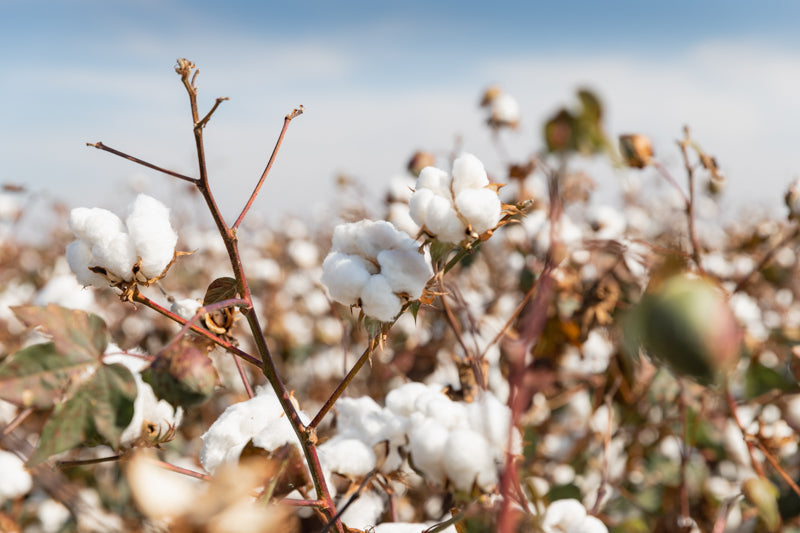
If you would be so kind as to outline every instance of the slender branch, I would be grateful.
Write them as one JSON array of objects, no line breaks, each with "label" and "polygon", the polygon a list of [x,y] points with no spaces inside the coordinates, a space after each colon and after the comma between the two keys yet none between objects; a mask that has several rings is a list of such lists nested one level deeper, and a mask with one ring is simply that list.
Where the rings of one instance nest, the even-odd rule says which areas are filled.
[{"label": "slender branch", "polygon": [[738,409],[734,398],[727,383],[726,382],[725,392],[726,398],[731,415],[734,421],[742,434],[742,436],[747,446],[752,466],[757,475],[761,477],[766,477],[763,467],[757,459],[755,455],[755,446],[751,439],[748,439],[745,429],[738,416]]},{"label": "slender branch", "polygon": [[245,389],[246,394],[248,395],[248,398],[252,399],[255,395],[246,373],[242,365],[240,360],[238,358],[234,358],[234,362],[237,368],[238,373]]},{"label": "slender branch", "polygon": [[164,469],[197,479],[206,481],[210,481],[214,478],[212,476],[174,465],[169,463],[148,457],[146,457],[146,460]]},{"label": "slender branch", "polygon": [[[197,325],[191,325],[190,329],[194,332],[213,342],[231,353],[248,362],[260,368],[262,365],[262,361],[228,342],[220,338],[209,331]],[[182,325],[188,323],[184,318],[159,305],[137,291],[134,297],[134,301],[142,304],[148,307],[162,315]]]},{"label": "slender branch", "polygon": [[112,148],[105,145],[101,142],[95,143],[86,143],[86,145],[108,152],[146,167],[191,183],[196,183],[197,179],[186,176],[177,172],[166,169],[150,163]]},{"label": "slender branch", "polygon": [[348,373],[331,395],[308,426],[308,428],[316,428],[333,406],[338,398],[340,397],[358,372],[370,357],[377,346],[380,338],[390,328],[393,323],[389,323],[382,328],[381,332],[372,339],[367,347]]},{"label": "slender branch", "polygon": [[360,496],[362,492],[377,473],[377,470],[372,470],[364,478],[359,486],[344,505],[340,508],[335,516],[329,521],[325,525],[320,531],[319,533],[327,533],[330,529],[336,520],[340,519],[343,514]]},{"label": "slender branch", "polygon": [[755,440],[755,444],[762,452],[766,458],[777,472],[792,489],[796,495],[800,497],[800,489],[793,479],[788,475],[775,458],[759,440]]},{"label": "slender branch", "polygon": [[684,139],[678,143],[681,149],[688,182],[689,196],[686,208],[689,236],[692,249],[692,257],[700,273],[704,273],[704,269],[702,265],[700,252],[701,250],[696,230],[695,215],[694,209],[695,203],[694,170],[689,160],[687,146],[691,145],[691,141],[688,126],[684,126]]},{"label": "slender branch", "polygon": [[197,123],[195,127],[204,128],[210,119],[212,115],[223,101],[229,100],[229,97],[218,97],[215,102],[210,111]]},{"label": "slender branch", "polygon": [[107,462],[111,462],[120,460],[122,456],[118,454],[116,455],[92,459],[81,460],[63,461],[56,461],[56,467],[61,468],[66,468],[96,464]]},{"label": "slender branch", "polygon": [[21,424],[28,416],[34,412],[34,409],[31,407],[27,407],[16,415],[13,420],[6,425],[0,433],[0,442],[9,434]]},{"label": "slender branch", "polygon": [[656,161],[652,161],[652,165],[659,173],[680,195],[682,199],[685,206],[689,206],[688,205],[690,201],[686,194],[681,187],[673,177],[666,169],[663,165]]},{"label": "slender branch", "polygon": [[283,126],[268,162],[255,188],[240,214],[232,226],[234,230],[239,227],[255,200],[272,167],[289,125],[292,120],[303,113],[304,109],[302,105],[285,116]]},{"label": "slender branch", "polygon": [[217,302],[200,307],[195,313],[183,326],[175,336],[164,348],[168,348],[178,342],[189,330],[194,323],[203,315],[219,310],[236,306],[241,306],[245,308],[251,307],[251,302],[248,300],[238,298],[234,298]]}]

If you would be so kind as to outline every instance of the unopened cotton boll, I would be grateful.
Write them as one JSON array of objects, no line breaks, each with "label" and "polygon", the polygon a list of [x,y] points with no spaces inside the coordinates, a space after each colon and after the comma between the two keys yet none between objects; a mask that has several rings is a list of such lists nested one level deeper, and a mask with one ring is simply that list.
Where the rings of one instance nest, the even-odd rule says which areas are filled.
[{"label": "unopened cotton boll", "polygon": [[160,275],[173,259],[177,240],[177,235],[169,222],[169,209],[157,200],[144,194],[139,194],[131,207],[130,213],[126,220],[126,224],[133,243],[142,260],[141,271],[149,279]]}]

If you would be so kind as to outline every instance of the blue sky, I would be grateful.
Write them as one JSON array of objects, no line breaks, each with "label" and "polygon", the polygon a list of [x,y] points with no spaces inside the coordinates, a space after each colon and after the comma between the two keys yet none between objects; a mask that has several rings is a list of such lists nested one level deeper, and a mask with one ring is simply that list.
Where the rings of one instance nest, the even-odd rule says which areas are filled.
[{"label": "blue sky", "polygon": [[4,108],[0,128],[0,182],[20,183],[75,205],[125,206],[131,181],[144,179],[166,201],[185,190],[165,178],[83,145],[95,140],[189,174],[195,167],[186,97],[172,69],[177,57],[188,57],[200,65],[201,108],[218,96],[230,96],[207,128],[207,146],[212,176],[225,211],[231,218],[258,177],[286,113],[301,103],[308,111],[293,124],[258,207],[265,212],[301,211],[328,200],[334,175],[342,171],[355,176],[377,197],[391,176],[401,171],[410,153],[419,147],[446,153],[457,136],[493,170],[500,164],[476,104],[484,87],[496,82],[520,100],[524,121],[519,131],[505,137],[511,153],[521,158],[541,147],[540,122],[561,105],[568,104],[579,84],[595,88],[607,104],[609,133],[640,131],[652,136],[666,163],[678,163],[673,141],[688,122],[705,148],[717,155],[730,180],[730,205],[778,204],[785,185],[799,173],[796,126],[800,121],[800,3],[788,1],[561,2],[473,3],[446,1],[397,3],[312,1],[303,3],[176,1],[139,0],[133,2],[0,0],[0,95]]}]

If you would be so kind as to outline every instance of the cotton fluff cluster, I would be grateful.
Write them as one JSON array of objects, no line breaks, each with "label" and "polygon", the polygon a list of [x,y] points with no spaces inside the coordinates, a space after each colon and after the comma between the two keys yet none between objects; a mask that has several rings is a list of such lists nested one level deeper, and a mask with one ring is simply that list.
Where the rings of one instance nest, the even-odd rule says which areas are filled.
[{"label": "cotton fluff cluster", "polygon": [[427,167],[422,170],[416,183],[415,191],[410,200],[410,213],[413,220],[428,233],[444,243],[459,243],[468,237],[480,234],[496,227],[501,217],[502,204],[495,189],[491,187],[487,174],[481,161],[472,154],[464,153],[454,161],[452,176],[435,167]]},{"label": "cotton fluff cluster", "polygon": [[430,264],[419,251],[417,242],[388,222],[363,220],[359,222],[339,225],[335,228],[332,243],[332,250],[323,263],[322,283],[326,286],[332,299],[345,305],[360,305],[366,315],[382,321],[391,321],[401,310],[404,301],[419,299],[427,283],[433,274]]},{"label": "cotton fluff cluster", "polygon": [[508,408],[489,392],[484,392],[476,401],[469,403],[453,401],[441,392],[442,386],[408,383],[390,392],[386,398],[386,407],[382,408],[369,398],[341,398],[337,404],[338,435],[319,448],[327,464],[347,462],[347,451],[343,441],[360,441],[370,448],[379,442],[389,442],[389,453],[383,465],[363,464],[354,472],[338,472],[347,475],[369,470],[378,466],[386,473],[399,468],[402,463],[401,447],[408,452],[410,462],[426,479],[441,484],[449,481],[457,490],[471,491],[474,485],[487,492],[492,490],[498,481],[498,471],[504,463],[506,452],[519,453],[521,449],[521,437],[515,429],[511,448],[507,451],[509,434],[510,414]]},{"label": "cotton fluff cluster", "polygon": [[[204,469],[212,475],[221,464],[236,462],[247,443],[251,441],[254,446],[272,451],[286,444],[299,445],[296,434],[284,412],[276,395],[269,386],[257,388],[257,395],[246,401],[229,406],[202,436],[203,446],[200,453],[200,461]],[[301,411],[299,414],[303,423],[308,424],[311,420]]]},{"label": "cotton fluff cluster", "polygon": [[572,499],[563,499],[552,502],[548,507],[543,518],[542,524],[542,530],[546,533],[608,533],[608,530],[601,520],[593,516],[587,514],[586,508],[578,500]]},{"label": "cotton fluff cluster", "polygon": [[2,450],[0,450],[0,472],[3,472],[3,479],[0,483],[0,504],[6,503],[5,501],[23,496],[31,490],[33,482],[32,477],[25,467],[23,461],[13,453]]},{"label": "cotton fluff cluster", "polygon": [[183,416],[183,411],[181,407],[176,408],[164,400],[158,399],[150,385],[143,381],[140,373],[148,364],[146,360],[120,351],[118,347],[112,344],[106,351],[108,355],[104,355],[103,360],[105,364],[123,364],[133,375],[137,388],[137,396],[134,402],[134,412],[132,420],[121,435],[121,445],[125,447],[134,445],[147,427],[147,432],[152,432],[152,436],[166,435],[181,423]]},{"label": "cotton fluff cluster", "polygon": [[[135,274],[139,282],[158,277],[173,259],[177,236],[169,221],[169,209],[157,200],[144,194],[139,194],[129,209],[129,214],[124,223],[116,214],[101,208],[77,208],[72,210],[69,219],[69,226],[77,239],[67,246],[66,254],[69,265],[80,283],[86,286],[107,287],[109,283],[118,281],[133,282]],[[90,271],[91,267],[103,267],[109,277]],[[139,274],[134,273],[134,266],[141,260]]]}]

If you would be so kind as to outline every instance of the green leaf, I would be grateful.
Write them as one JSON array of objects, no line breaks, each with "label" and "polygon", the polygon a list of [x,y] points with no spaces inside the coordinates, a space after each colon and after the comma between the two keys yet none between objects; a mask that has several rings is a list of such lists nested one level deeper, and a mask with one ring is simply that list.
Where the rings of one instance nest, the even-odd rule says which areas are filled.
[{"label": "green leaf", "polygon": [[203,302],[203,306],[210,304],[226,300],[235,298],[238,291],[237,283],[235,279],[230,277],[222,277],[215,280],[208,286]]},{"label": "green leaf", "polygon": [[414,320],[416,324],[418,312],[420,307],[420,302],[418,299],[410,304],[409,309],[414,319]]},{"label": "green leaf", "polygon": [[59,354],[55,343],[44,343],[30,346],[16,353],[0,363],[0,398],[21,406],[42,409],[50,408],[65,396],[70,385],[75,383],[81,376],[90,374],[92,368],[98,365],[98,361],[83,354]]},{"label": "green leaf", "polygon": [[81,445],[107,444],[115,449],[119,448],[121,434],[133,419],[133,407],[137,392],[136,383],[131,373],[123,365],[115,364],[98,368],[92,378],[79,388],[70,399],[57,405],[43,428],[36,450],[28,462],[29,469],[53,455]]},{"label": "green leaf", "polygon": [[19,319],[29,327],[39,326],[43,332],[53,337],[56,351],[61,354],[80,355],[99,360],[107,347],[108,339],[107,329],[104,322],[99,316],[82,311],[65,308],[54,304],[50,304],[44,307],[30,306],[13,307],[12,309]]}]

